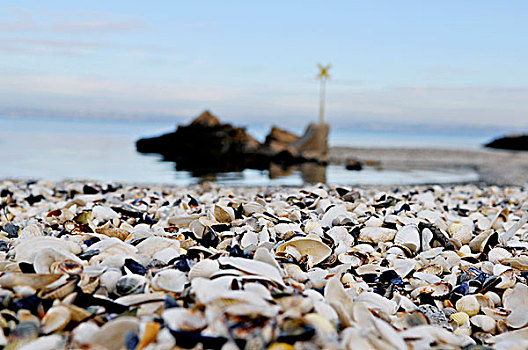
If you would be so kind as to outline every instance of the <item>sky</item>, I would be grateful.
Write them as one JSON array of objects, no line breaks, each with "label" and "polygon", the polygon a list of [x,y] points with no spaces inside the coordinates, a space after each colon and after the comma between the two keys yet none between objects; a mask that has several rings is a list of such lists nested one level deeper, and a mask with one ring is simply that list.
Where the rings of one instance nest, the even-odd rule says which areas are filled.
[{"label": "sky", "polygon": [[332,125],[352,127],[359,124],[386,125],[413,125],[518,128],[528,128],[528,46],[527,1],[451,0],[437,1],[177,1],[20,1],[0,1],[0,115],[154,119],[188,119],[208,108],[223,120],[240,123],[274,123],[296,125],[317,119],[319,96],[317,63],[332,63],[327,90],[326,119]]}]

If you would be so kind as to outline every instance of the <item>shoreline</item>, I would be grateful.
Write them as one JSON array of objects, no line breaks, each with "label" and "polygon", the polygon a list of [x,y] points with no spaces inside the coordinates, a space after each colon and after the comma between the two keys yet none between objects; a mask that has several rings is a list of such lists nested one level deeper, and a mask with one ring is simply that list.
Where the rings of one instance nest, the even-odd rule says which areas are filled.
[{"label": "shoreline", "polygon": [[378,164],[383,168],[403,170],[411,168],[416,169],[426,169],[445,170],[474,169],[478,174],[481,182],[488,185],[515,185],[520,186],[528,184],[528,152],[484,149],[475,151],[417,148],[368,148],[332,147],[329,152],[329,163],[341,165],[349,159],[355,159],[361,162]]},{"label": "shoreline", "polygon": [[[519,186],[528,185],[528,152],[489,149],[471,150],[460,150],[429,148],[387,148],[347,147],[330,147],[328,165],[344,166],[348,160],[353,159],[358,161],[368,168],[377,169],[402,171],[413,170],[423,170],[460,172],[464,170],[474,172],[478,175],[477,181],[464,181],[456,182],[452,184],[474,184],[507,186],[512,185]],[[199,182],[186,185],[175,184],[171,182],[159,181],[131,181],[117,177],[111,180],[103,180],[88,176],[82,178],[76,177],[53,178],[34,176],[26,176],[16,177],[10,176],[0,177],[0,181],[24,181],[71,182],[117,183],[130,185],[149,186],[159,186],[190,187],[197,186]],[[215,184],[219,187],[253,188],[253,185],[240,184]],[[257,187],[279,188],[284,187],[299,187],[303,184],[295,185],[264,184]],[[391,185],[385,184],[352,185],[356,187],[379,187],[402,186],[396,183]],[[345,182],[340,185],[351,186]],[[419,185],[424,183],[416,183],[413,185]]]}]

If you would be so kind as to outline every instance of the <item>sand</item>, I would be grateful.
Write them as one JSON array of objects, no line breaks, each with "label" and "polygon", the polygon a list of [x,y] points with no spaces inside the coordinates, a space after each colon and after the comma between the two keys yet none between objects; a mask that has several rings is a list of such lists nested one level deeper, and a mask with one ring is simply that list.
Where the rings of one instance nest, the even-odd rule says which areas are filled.
[{"label": "sand", "polygon": [[486,184],[507,185],[518,185],[522,186],[528,184],[528,152],[516,151],[489,150],[487,149],[471,151],[428,149],[404,149],[382,148],[354,148],[337,147],[331,148],[329,158],[332,164],[344,164],[347,159],[353,158],[363,162],[378,163],[382,168],[399,169],[417,168],[442,170],[471,168],[479,174],[480,181]]}]

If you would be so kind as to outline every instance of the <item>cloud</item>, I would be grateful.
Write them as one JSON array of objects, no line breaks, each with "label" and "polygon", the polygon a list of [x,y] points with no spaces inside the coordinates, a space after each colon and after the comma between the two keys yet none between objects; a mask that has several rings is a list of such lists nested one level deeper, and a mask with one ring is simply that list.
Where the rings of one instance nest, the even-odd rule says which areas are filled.
[{"label": "cloud", "polygon": [[145,29],[149,27],[145,21],[138,17],[132,16],[124,18],[110,18],[102,19],[98,16],[93,18],[78,18],[74,21],[70,20],[59,20],[51,25],[52,30],[60,32],[113,32],[138,30]]},{"label": "cloud", "polygon": [[92,53],[97,49],[111,47],[110,44],[101,42],[78,41],[70,40],[48,39],[9,38],[0,38],[0,52],[9,53],[49,54],[74,55],[83,55]]},{"label": "cloud", "polygon": [[53,13],[45,17],[40,16],[38,21],[32,11],[24,9],[12,9],[9,11],[5,12],[3,17],[0,17],[0,34],[10,34],[22,32],[54,33],[61,34],[65,33],[116,32],[122,32],[138,30],[144,30],[150,27],[143,19],[137,16],[129,16],[118,15],[101,12],[75,12],[64,14]]},{"label": "cloud", "polygon": [[0,33],[7,33],[18,32],[33,31],[38,30],[40,26],[35,20],[31,12],[24,9],[10,9],[12,10],[4,12],[4,16],[8,15],[9,18],[6,20],[0,19]]}]

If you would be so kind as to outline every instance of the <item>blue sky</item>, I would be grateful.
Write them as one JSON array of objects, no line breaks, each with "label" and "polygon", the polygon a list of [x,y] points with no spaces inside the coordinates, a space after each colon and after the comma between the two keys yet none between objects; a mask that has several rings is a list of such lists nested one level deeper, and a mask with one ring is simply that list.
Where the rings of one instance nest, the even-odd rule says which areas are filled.
[{"label": "blue sky", "polygon": [[241,123],[279,123],[296,126],[317,118],[318,98],[317,63],[333,63],[327,91],[327,118],[331,124],[352,126],[358,122],[384,125],[388,123],[528,127],[528,48],[527,1],[334,1],[326,4],[321,1],[91,1],[5,1],[0,4],[0,114],[26,116],[49,115],[110,118],[189,118],[208,108],[225,120]]}]

